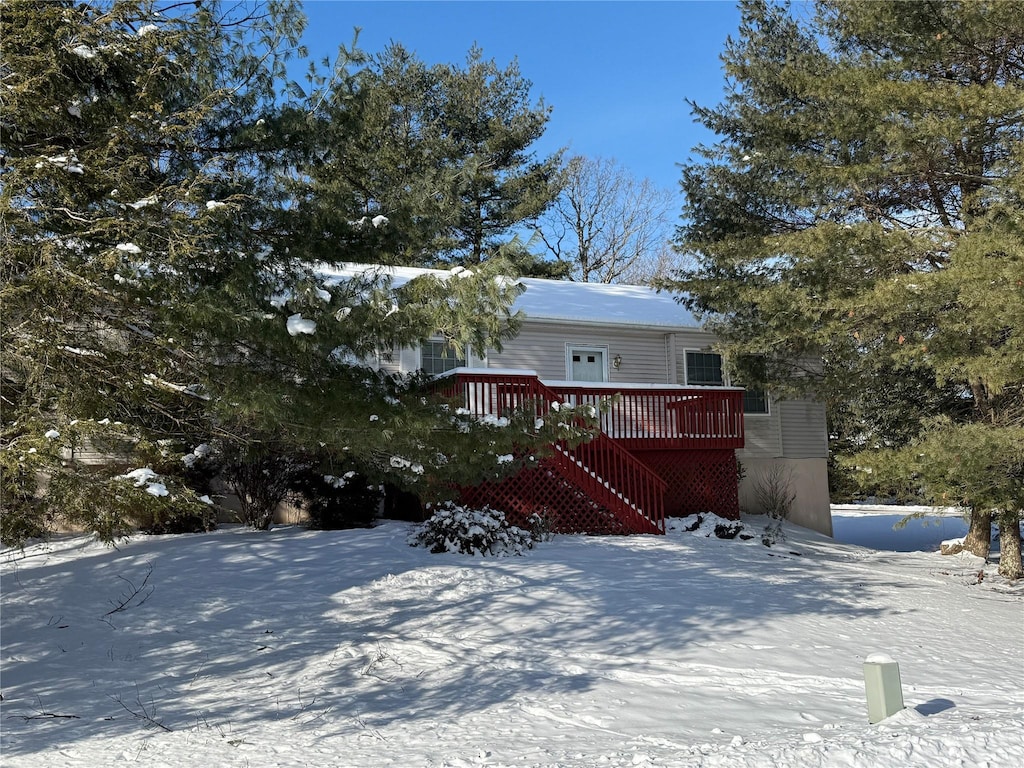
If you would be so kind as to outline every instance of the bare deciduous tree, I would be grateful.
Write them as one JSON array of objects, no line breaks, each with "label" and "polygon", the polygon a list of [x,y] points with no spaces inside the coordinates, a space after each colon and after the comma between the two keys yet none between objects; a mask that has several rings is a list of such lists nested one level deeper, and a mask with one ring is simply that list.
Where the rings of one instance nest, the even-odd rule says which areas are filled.
[{"label": "bare deciduous tree", "polygon": [[650,179],[638,180],[614,159],[575,156],[569,160],[563,172],[562,193],[541,220],[538,236],[555,260],[571,265],[570,279],[583,282],[647,282],[664,268],[672,253],[668,243],[672,233],[669,214],[674,198],[670,191],[658,188]]}]

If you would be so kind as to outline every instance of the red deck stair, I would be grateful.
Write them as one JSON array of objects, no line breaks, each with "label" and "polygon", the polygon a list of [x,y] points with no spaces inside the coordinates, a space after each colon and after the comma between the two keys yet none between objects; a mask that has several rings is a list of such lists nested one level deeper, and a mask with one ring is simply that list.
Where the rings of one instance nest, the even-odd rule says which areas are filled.
[{"label": "red deck stair", "polygon": [[[561,441],[538,468],[528,468],[502,482],[486,482],[462,492],[467,503],[486,503],[505,512],[516,524],[525,525],[532,514],[542,515],[555,532],[614,533],[664,533],[667,494],[673,495],[672,513],[680,513],[680,492],[692,496],[694,487],[702,486],[700,508],[731,516],[737,515],[734,449],[743,445],[742,390],[732,389],[633,386],[617,387],[571,383],[544,383],[532,372],[456,369],[440,381],[445,393],[460,400],[474,416],[503,416],[513,409],[530,408],[538,418],[547,417],[563,404],[599,406],[611,397],[613,406],[600,414],[600,431],[591,439],[572,447]],[[683,451],[688,455],[677,473],[674,463],[664,459]],[[703,478],[695,484],[693,466]]]}]

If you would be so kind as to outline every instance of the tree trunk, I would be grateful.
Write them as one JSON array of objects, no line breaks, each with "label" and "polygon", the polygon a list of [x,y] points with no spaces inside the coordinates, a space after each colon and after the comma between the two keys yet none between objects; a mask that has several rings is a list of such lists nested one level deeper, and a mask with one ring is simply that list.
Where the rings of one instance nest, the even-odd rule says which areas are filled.
[{"label": "tree trunk", "polygon": [[979,557],[987,558],[991,548],[991,533],[992,515],[991,511],[983,511],[974,509],[971,513],[969,531],[963,543],[963,549]]},{"label": "tree trunk", "polygon": [[[1024,566],[1022,566],[1020,521],[1016,518],[1005,522],[1001,521],[999,526],[1000,536],[1000,557],[998,569],[999,574],[1008,579],[1019,579],[1024,578]],[[1009,512],[1005,517],[1010,517]]]}]

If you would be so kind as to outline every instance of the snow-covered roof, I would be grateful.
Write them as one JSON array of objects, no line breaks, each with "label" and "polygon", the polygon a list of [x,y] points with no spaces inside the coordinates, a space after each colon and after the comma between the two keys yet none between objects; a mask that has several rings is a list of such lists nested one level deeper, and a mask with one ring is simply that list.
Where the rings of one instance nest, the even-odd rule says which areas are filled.
[{"label": "snow-covered roof", "polygon": [[[596,323],[604,325],[650,326],[667,328],[700,328],[699,321],[670,295],[644,286],[574,282],[526,277],[518,280],[526,289],[516,300],[513,309],[522,311],[528,318],[549,321]],[[443,278],[449,277],[462,269],[444,270],[407,267],[383,267],[371,265],[351,264],[341,267],[321,267],[324,275],[353,276],[371,270],[378,270],[392,277],[395,284],[400,284],[422,275],[430,274]]]},{"label": "snow-covered roof", "polygon": [[695,328],[700,326],[695,318],[669,294],[658,292],[646,286],[572,282],[523,277],[520,281],[526,288],[514,305],[530,318],[612,324]]}]

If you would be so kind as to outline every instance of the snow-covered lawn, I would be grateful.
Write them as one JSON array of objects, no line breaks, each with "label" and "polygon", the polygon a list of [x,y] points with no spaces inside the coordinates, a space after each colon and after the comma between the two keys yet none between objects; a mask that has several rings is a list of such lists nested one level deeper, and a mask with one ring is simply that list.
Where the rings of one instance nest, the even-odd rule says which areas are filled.
[{"label": "snow-covered lawn", "polygon": [[[664,537],[557,537],[521,557],[489,559],[431,553],[406,546],[410,524],[387,522],[372,530],[314,532],[290,526],[262,533],[233,527],[207,535],[138,537],[114,550],[73,537],[4,556],[2,568],[2,761],[5,768],[81,766],[488,766],[1024,766],[1024,587],[999,580],[994,566],[968,555],[881,551],[838,543],[801,529],[787,528],[788,541],[769,549],[754,541],[706,539],[677,528]],[[867,723],[862,664],[874,652],[886,652],[899,663],[907,709],[874,726]]]}]

